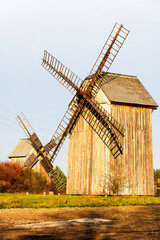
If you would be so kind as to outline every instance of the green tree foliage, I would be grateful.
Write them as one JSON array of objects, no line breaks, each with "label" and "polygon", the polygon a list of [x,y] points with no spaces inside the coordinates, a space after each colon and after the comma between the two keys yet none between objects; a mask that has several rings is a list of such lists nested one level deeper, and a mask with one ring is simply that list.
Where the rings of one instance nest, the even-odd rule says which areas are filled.
[{"label": "green tree foliage", "polygon": [[154,179],[156,183],[159,178],[160,180],[160,169],[154,169]]},{"label": "green tree foliage", "polygon": [[51,176],[52,190],[55,193],[60,193],[58,192],[65,194],[66,190],[66,188],[67,178],[64,173],[61,169],[60,167],[56,166],[53,171],[53,175]]},{"label": "green tree foliage", "polygon": [[49,187],[49,184],[46,178],[40,174],[31,170],[27,168],[24,169],[22,166],[17,163],[12,163],[8,161],[9,162],[6,162],[0,163],[0,192],[23,192],[36,193],[40,193],[44,191],[48,191]]}]

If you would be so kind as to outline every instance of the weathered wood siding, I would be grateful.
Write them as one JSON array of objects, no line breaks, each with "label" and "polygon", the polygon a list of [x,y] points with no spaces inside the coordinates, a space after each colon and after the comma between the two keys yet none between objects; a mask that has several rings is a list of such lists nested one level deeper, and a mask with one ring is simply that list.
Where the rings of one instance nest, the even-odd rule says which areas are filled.
[{"label": "weathered wood siding", "polygon": [[[122,141],[123,146],[124,148],[124,152],[122,156],[120,156],[118,160],[120,161],[124,171],[124,175],[127,177],[128,176],[129,183],[127,187],[123,188],[123,190],[119,193],[126,195],[126,194],[133,195],[154,195],[154,187],[153,166],[153,162],[152,139],[152,121],[151,117],[152,109],[147,108],[126,106],[115,105],[111,105],[111,113],[117,120],[125,129],[125,136]],[[110,153],[110,161],[112,162],[114,161],[113,157]]]},{"label": "weathered wood siding", "polygon": [[26,159],[25,157],[15,157],[11,158],[11,160],[12,163],[17,163],[23,166]]},{"label": "weathered wood siding", "polygon": [[[69,139],[68,167],[67,178],[67,194],[88,194],[101,195],[105,194],[105,190],[104,177],[103,177],[106,171],[107,151],[106,145],[102,141],[99,137],[92,129],[86,121],[81,116],[72,134]],[[99,98],[99,102],[104,103],[103,105],[109,112],[110,105],[106,103],[106,97],[102,91],[100,91]]]},{"label": "weathered wood siding", "polygon": [[69,141],[69,149],[68,164],[67,183],[68,181],[67,188],[67,193],[70,194],[104,194],[103,183],[102,176],[105,170],[106,166],[106,161],[104,161],[106,158],[106,146],[102,143],[100,138],[95,134],[91,128],[82,117],[81,117]]},{"label": "weathered wood siding", "polygon": [[[126,195],[154,195],[153,163],[152,142],[152,124],[151,115],[152,109],[139,107],[115,105],[109,106],[107,98],[105,96],[105,104],[102,104],[117,120],[125,129],[125,137],[120,140],[124,148],[124,152],[122,156],[118,157],[118,159],[123,169],[123,174],[129,181],[126,187],[125,185],[119,194]],[[109,163],[113,164],[115,160],[105,145],[84,119],[81,116],[69,140],[68,168],[67,179],[67,194],[89,194],[102,195],[108,192],[106,185],[106,176],[110,170],[109,168]],[[101,91],[99,99],[101,103],[104,103],[104,96]]]}]

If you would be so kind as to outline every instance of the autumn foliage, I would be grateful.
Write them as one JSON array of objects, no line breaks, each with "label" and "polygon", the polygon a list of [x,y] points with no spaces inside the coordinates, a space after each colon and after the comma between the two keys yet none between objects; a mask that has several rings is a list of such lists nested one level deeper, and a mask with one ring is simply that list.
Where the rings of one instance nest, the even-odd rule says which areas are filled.
[{"label": "autumn foliage", "polygon": [[48,191],[50,186],[45,177],[34,171],[27,168],[24,169],[22,166],[17,163],[13,163],[8,161],[6,162],[0,163],[0,192],[23,192],[36,193],[40,193],[44,191]]}]

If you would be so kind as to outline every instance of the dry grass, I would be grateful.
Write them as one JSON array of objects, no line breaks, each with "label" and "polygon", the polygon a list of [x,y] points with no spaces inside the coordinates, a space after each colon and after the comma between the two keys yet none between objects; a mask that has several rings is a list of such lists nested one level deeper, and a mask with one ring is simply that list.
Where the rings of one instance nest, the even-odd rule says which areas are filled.
[{"label": "dry grass", "polygon": [[53,195],[49,195],[43,196],[45,195],[28,194],[30,195],[22,194],[12,194],[0,193],[0,207],[1,209],[10,208],[46,208],[67,207],[96,207],[117,206],[139,206],[156,205],[160,205],[160,198],[151,196],[111,196],[107,197],[103,196],[77,196],[65,195],[61,196]]}]

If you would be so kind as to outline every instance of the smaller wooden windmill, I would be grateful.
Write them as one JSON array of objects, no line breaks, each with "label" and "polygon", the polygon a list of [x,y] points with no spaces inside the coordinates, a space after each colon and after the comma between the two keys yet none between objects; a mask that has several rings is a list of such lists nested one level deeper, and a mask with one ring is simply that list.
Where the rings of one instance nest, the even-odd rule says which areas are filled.
[{"label": "smaller wooden windmill", "polygon": [[29,139],[37,154],[33,153],[28,157],[24,163],[24,167],[28,167],[28,168],[32,169],[37,162],[40,161],[41,164],[45,171],[49,176],[53,178],[57,190],[61,190],[65,187],[66,183],[62,182],[59,176],[57,169],[56,172],[53,170],[53,166],[50,159],[51,159],[51,157],[49,153],[55,146],[56,144],[54,139],[51,139],[44,147],[42,144],[40,140],[29,122],[23,113],[22,113],[17,116],[17,120],[29,138]]}]

